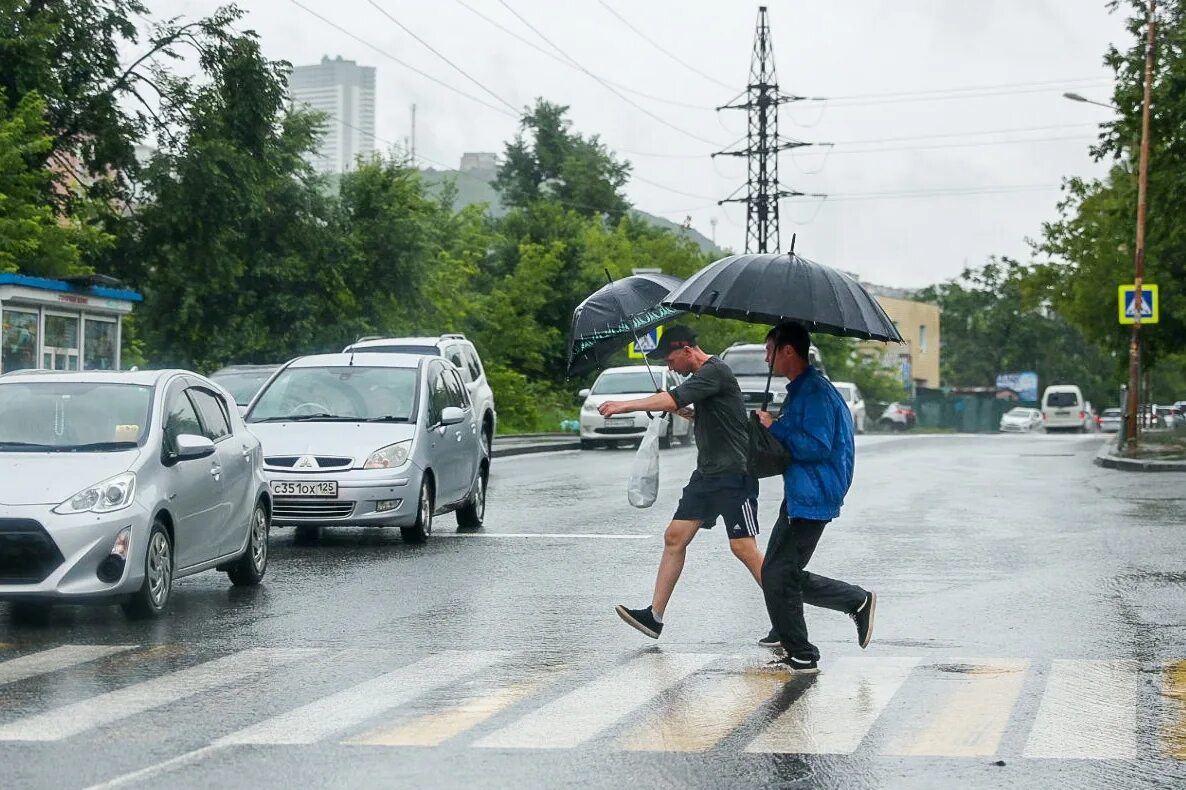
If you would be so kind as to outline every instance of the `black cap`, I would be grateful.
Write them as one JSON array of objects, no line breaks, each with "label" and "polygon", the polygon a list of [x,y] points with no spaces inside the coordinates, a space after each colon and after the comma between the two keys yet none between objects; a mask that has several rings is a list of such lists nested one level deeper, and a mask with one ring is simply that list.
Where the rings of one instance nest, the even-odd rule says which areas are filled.
[{"label": "black cap", "polygon": [[685,325],[676,325],[664,331],[657,344],[655,349],[646,355],[650,361],[663,362],[672,351],[687,347],[695,347],[697,337],[694,331]]}]

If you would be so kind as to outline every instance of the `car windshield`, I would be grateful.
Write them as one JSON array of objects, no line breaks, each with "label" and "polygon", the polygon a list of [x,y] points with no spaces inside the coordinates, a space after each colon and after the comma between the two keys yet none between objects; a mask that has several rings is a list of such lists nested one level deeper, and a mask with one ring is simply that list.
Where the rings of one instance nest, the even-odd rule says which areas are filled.
[{"label": "car windshield", "polygon": [[[638,371],[607,373],[602,374],[597,380],[591,390],[592,394],[599,395],[636,394],[656,392],[656,388],[649,373],[643,369]],[[656,380],[662,383],[663,372],[657,369],[653,372]]]},{"label": "car windshield", "polygon": [[728,351],[722,356],[722,360],[730,367],[735,376],[768,376],[769,368],[765,360],[765,354],[764,350],[748,350]]},{"label": "car windshield", "polygon": [[1072,407],[1078,405],[1078,396],[1072,392],[1054,392],[1048,394],[1046,400],[1047,407],[1059,408]]},{"label": "car windshield", "polygon": [[248,416],[248,422],[312,421],[411,421],[415,413],[418,372],[416,368],[335,366],[331,367],[290,367],[281,372],[262,392]]},{"label": "car windshield", "polygon": [[851,403],[854,399],[854,389],[851,385],[840,383],[834,383],[833,385],[846,402]]},{"label": "car windshield", "polygon": [[125,450],[137,447],[148,433],[154,387],[134,384],[64,381],[36,382],[12,381],[0,385],[0,452],[24,451],[97,452]]},{"label": "car windshield", "polygon": [[1121,410],[1118,408],[1109,408],[1104,410],[1101,416],[1106,417],[1117,417],[1121,416]]},{"label": "car windshield", "polygon": [[240,371],[215,374],[210,378],[229,391],[237,404],[242,405],[248,404],[253,397],[273,373],[274,369],[262,369],[257,371]]},{"label": "car windshield", "polygon": [[1021,418],[1030,418],[1034,417],[1034,410],[1026,408],[1016,407],[1007,412],[1006,416]]}]

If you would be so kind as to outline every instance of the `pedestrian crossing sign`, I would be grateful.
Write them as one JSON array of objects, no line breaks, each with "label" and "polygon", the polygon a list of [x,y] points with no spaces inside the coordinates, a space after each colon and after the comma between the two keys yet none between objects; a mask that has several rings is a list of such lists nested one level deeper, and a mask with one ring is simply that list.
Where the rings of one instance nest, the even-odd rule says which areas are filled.
[{"label": "pedestrian crossing sign", "polygon": [[652,351],[657,347],[659,338],[661,338],[663,331],[663,326],[658,326],[646,333],[638,336],[637,340],[632,340],[627,348],[628,357],[634,359],[642,359],[648,353]]},{"label": "pedestrian crossing sign", "polygon": [[[1159,309],[1158,286],[1154,284],[1143,283],[1141,287],[1141,300],[1140,323],[1145,324],[1154,324],[1159,322]],[[1119,324],[1135,324],[1134,306],[1135,302],[1135,285],[1130,284],[1118,286]]]}]

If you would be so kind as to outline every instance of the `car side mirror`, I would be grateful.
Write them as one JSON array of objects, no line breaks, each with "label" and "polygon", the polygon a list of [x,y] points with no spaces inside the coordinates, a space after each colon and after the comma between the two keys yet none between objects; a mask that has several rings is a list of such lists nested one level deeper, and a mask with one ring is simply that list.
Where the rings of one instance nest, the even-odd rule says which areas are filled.
[{"label": "car side mirror", "polygon": [[449,426],[461,423],[464,419],[464,412],[460,407],[450,406],[444,408],[441,413],[440,424],[443,426]]},{"label": "car side mirror", "polygon": [[583,400],[589,397],[591,393],[591,388],[582,388],[578,393],[578,398]]},{"label": "car side mirror", "polygon": [[212,440],[206,437],[192,434],[181,434],[176,438],[175,443],[176,448],[171,457],[175,461],[196,460],[214,455],[216,449]]}]

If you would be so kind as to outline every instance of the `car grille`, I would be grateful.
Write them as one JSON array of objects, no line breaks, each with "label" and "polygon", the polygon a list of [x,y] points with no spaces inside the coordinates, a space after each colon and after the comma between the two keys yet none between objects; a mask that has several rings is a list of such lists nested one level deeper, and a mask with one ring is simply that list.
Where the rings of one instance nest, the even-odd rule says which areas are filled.
[{"label": "car grille", "polygon": [[[353,458],[333,456],[314,456],[318,467],[309,467],[307,471],[317,471],[331,469],[350,468],[353,463]],[[266,466],[278,468],[293,468],[302,456],[267,456],[264,460]]]},{"label": "car grille", "polygon": [[272,515],[274,520],[287,520],[291,519],[317,521],[331,519],[340,519],[348,517],[354,512],[354,502],[296,500],[292,499],[276,498],[273,503],[273,511]]},{"label": "car grille", "polygon": [[0,584],[36,584],[43,581],[64,562],[64,557],[50,536],[38,522],[25,519],[0,519]]}]

